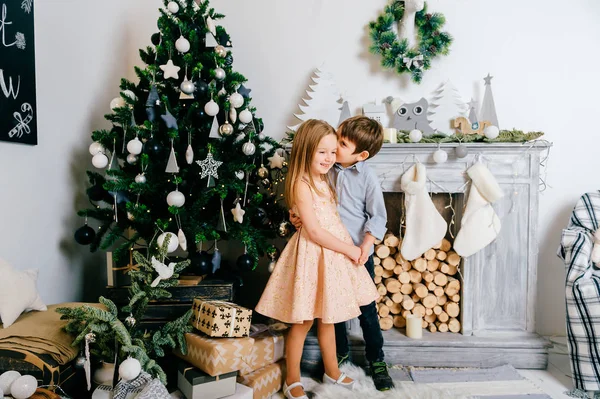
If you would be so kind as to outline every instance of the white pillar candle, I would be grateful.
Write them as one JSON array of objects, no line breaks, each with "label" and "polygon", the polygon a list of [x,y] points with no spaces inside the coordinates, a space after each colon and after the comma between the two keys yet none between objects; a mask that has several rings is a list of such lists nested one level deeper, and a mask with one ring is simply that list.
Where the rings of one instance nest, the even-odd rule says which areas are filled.
[{"label": "white pillar candle", "polygon": [[416,339],[422,339],[422,317],[418,315],[408,315],[406,319],[406,335],[411,338]]},{"label": "white pillar candle", "polygon": [[397,143],[397,129],[393,128],[385,128],[383,129],[384,135],[384,140],[386,140],[390,142],[391,143]]}]

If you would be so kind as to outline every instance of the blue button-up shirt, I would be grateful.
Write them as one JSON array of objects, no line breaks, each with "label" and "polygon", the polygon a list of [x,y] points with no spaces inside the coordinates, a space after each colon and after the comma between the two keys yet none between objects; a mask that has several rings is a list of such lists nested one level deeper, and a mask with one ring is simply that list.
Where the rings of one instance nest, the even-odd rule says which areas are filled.
[{"label": "blue button-up shirt", "polygon": [[[348,230],[356,246],[361,245],[367,232],[381,241],[386,233],[387,215],[383,195],[378,177],[365,162],[359,162],[345,169],[337,163],[331,170],[331,177],[335,183],[338,200],[338,210],[343,223]],[[370,254],[374,253],[372,247]]]}]

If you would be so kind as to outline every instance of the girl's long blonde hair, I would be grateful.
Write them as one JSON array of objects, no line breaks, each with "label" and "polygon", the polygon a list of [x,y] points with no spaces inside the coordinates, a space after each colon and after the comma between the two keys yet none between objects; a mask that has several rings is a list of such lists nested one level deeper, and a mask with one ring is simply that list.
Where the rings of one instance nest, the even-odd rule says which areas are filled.
[{"label": "girl's long blonde hair", "polygon": [[[319,193],[314,181],[310,172],[310,167],[313,161],[318,145],[322,138],[330,134],[336,135],[335,129],[327,123],[320,120],[311,119],[304,122],[299,128],[294,137],[293,143],[285,186],[285,201],[289,209],[293,208],[295,202],[297,190],[296,187],[302,177],[307,176],[309,184],[315,192]],[[332,197],[335,198],[335,190],[330,180],[325,175],[324,179],[328,184]]]}]

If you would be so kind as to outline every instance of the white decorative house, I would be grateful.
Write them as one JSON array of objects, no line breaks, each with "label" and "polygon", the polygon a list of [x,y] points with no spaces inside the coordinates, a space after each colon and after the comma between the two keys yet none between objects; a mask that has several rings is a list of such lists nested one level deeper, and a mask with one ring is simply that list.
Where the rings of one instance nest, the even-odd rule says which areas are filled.
[{"label": "white decorative house", "polygon": [[377,102],[377,100],[373,103],[368,103],[363,106],[363,115],[369,118],[377,121],[381,123],[386,111],[384,105]]}]

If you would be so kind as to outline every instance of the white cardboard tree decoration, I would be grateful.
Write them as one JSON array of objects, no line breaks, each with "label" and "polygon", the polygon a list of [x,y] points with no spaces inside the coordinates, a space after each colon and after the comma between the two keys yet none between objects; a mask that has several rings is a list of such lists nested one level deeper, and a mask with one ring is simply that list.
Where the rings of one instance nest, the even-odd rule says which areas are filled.
[{"label": "white cardboard tree decoration", "polygon": [[342,122],[351,117],[351,112],[350,110],[348,101],[344,101],[341,108],[340,119],[339,117],[338,126],[342,123]]},{"label": "white cardboard tree decoration", "polygon": [[480,119],[484,121],[490,121],[491,125],[495,126],[499,128],[495,105],[491,87],[491,80],[493,77],[489,74],[484,78],[485,84],[485,90],[480,115]]},{"label": "white cardboard tree decoration", "polygon": [[409,48],[415,47],[417,40],[415,32],[415,23],[416,13],[423,10],[425,2],[424,0],[404,0],[404,11],[402,19],[398,23],[398,35],[400,40],[406,39],[408,43]]},{"label": "white cardboard tree decoration", "polygon": [[458,117],[462,116],[467,117],[468,105],[462,100],[458,91],[452,83],[448,80],[440,85],[433,93],[429,101],[429,115],[432,128],[435,129],[437,134],[452,135],[454,130],[451,122]]},{"label": "white cardboard tree decoration", "polygon": [[323,65],[315,70],[315,75],[311,78],[315,84],[309,85],[310,89],[306,91],[308,98],[303,99],[305,105],[299,104],[301,112],[294,116],[301,121],[298,125],[288,126],[289,130],[296,131],[301,123],[310,119],[319,119],[325,121],[335,128],[337,128],[341,113],[341,98],[340,91],[335,83],[333,74],[324,70]]}]

